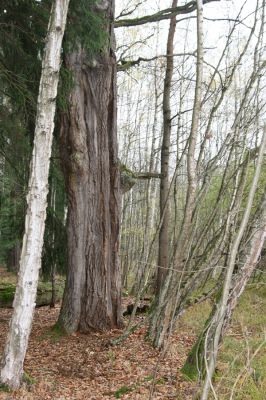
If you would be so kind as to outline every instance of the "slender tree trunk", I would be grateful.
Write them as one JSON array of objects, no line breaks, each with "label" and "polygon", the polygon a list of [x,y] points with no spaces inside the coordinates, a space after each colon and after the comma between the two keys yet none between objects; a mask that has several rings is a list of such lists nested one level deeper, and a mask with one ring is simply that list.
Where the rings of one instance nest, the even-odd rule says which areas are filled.
[{"label": "slender tree trunk", "polygon": [[232,282],[232,277],[239,246],[248,223],[255,194],[263,161],[264,153],[266,142],[266,126],[264,128],[261,145],[254,177],[248,198],[246,209],[243,216],[239,229],[234,238],[229,257],[227,270],[223,287],[222,295],[213,317],[210,321],[208,331],[207,329],[204,349],[205,355],[206,376],[201,396],[201,400],[207,400],[210,387],[216,364],[219,342],[220,342],[222,330],[226,316],[227,306],[230,293],[230,289]]},{"label": "slender tree trunk", "polygon": [[250,278],[254,272],[260,257],[266,237],[266,189],[265,191],[255,219],[249,232],[249,236],[251,239],[249,243],[245,245],[244,254],[240,259],[240,266],[239,271],[235,274],[227,303],[222,331],[222,337],[226,330],[230,321],[232,314],[238,303],[240,297],[244,291]]},{"label": "slender tree trunk", "polygon": [[[187,162],[188,184],[184,217],[182,223],[181,230],[175,250],[174,261],[175,268],[181,270],[184,266],[184,259],[186,259],[190,241],[190,237],[192,222],[192,218],[196,194],[197,185],[195,153],[196,147],[196,142],[198,133],[201,104],[202,81],[203,73],[203,5],[202,0],[197,0],[197,75],[193,111],[191,129],[189,138]],[[162,287],[156,300],[156,305],[150,321],[149,334],[155,347],[163,347],[165,339],[171,330],[173,325],[178,299],[181,275],[173,272],[171,268],[168,272]]]},{"label": "slender tree trunk", "polygon": [[121,280],[118,254],[119,242],[120,196],[120,175],[117,154],[116,99],[116,61],[114,53],[114,35],[111,23],[113,16],[114,1],[110,0],[106,2],[106,31],[110,35],[105,48],[92,58],[86,52],[81,46],[66,56],[65,61],[66,66],[73,76],[74,85],[69,97],[69,106],[67,112],[61,115],[61,147],[68,198],[68,219],[67,223],[68,243],[68,265],[66,285],[59,321],[65,330],[69,333],[79,330],[83,332],[94,330],[105,330],[121,326]]},{"label": "slender tree trunk", "polygon": [[[163,137],[161,151],[161,170],[160,193],[160,220],[162,221],[159,236],[159,244],[158,263],[159,267],[157,271],[156,286],[156,291],[158,295],[164,281],[167,271],[169,259],[169,203],[168,199],[169,193],[169,158],[170,150],[171,128],[171,112],[170,99],[173,71],[174,59],[173,55],[174,49],[174,40],[176,25],[176,17],[172,17],[170,21],[167,43],[167,47],[166,70],[164,82],[163,103]],[[172,8],[177,7],[177,0],[173,0],[172,4]]]},{"label": "slender tree trunk", "polygon": [[53,4],[50,18],[42,67],[42,72],[39,91],[34,144],[27,201],[28,205],[25,223],[25,231],[20,262],[20,271],[13,305],[14,309],[2,362],[1,377],[1,382],[12,388],[19,388],[23,373],[23,365],[29,338],[35,305],[39,271],[41,264],[41,257],[45,224],[48,186],[48,178],[54,123],[54,118],[60,65],[61,45],[65,27],[69,0],[56,0]]},{"label": "slender tree trunk", "polygon": [[[265,191],[261,201],[256,215],[246,236],[251,238],[249,243],[245,243],[244,247],[241,252],[240,261],[240,269],[233,277],[231,288],[226,307],[225,315],[222,328],[221,338],[224,336],[233,312],[237,305],[241,295],[244,291],[249,280],[255,270],[265,241],[266,233],[266,191]],[[211,321],[216,311],[216,305],[215,305],[206,323],[203,331],[199,336],[189,355],[183,368],[183,372],[191,379],[204,378],[206,371],[204,361],[204,344],[206,340],[206,334]]]},{"label": "slender tree trunk", "polygon": [[[55,219],[53,216],[52,223],[52,253],[51,264],[52,262],[51,269],[51,276],[52,292],[51,297],[50,308],[54,308],[56,303],[56,271],[57,269],[55,251]],[[51,181],[51,190],[50,188],[51,196],[50,203],[51,209],[55,217],[56,209],[56,182],[54,182],[52,178]]]}]

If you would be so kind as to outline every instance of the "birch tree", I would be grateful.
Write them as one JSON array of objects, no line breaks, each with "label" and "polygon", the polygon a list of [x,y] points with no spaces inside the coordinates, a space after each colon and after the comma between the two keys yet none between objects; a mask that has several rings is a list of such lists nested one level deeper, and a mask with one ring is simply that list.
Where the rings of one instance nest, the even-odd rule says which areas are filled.
[{"label": "birch tree", "polygon": [[36,298],[39,271],[41,264],[41,257],[45,225],[48,187],[48,177],[54,125],[54,121],[61,54],[61,48],[66,22],[69,0],[55,0],[52,5],[42,64],[42,71],[39,89],[34,142],[27,200],[27,212],[25,220],[25,230],[20,261],[20,268],[17,286],[13,305],[14,311],[10,324],[9,331],[1,365],[1,382],[13,389],[20,387],[23,375],[23,365],[31,329]]}]

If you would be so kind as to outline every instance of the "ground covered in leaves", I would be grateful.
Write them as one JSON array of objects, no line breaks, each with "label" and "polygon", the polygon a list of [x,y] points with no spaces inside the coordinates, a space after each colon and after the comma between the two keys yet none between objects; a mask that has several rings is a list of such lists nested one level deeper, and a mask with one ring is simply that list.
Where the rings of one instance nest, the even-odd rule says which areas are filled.
[{"label": "ground covered in leaves", "polygon": [[[0,400],[13,400],[17,399],[30,400],[81,400],[120,399],[144,400],[175,399],[179,400],[192,399],[197,389],[197,384],[186,379],[180,371],[199,331],[200,331],[211,308],[210,303],[205,302],[196,306],[191,307],[179,323],[178,329],[172,338],[166,354],[162,359],[157,350],[153,349],[145,339],[146,327],[145,315],[137,316],[138,328],[121,345],[113,346],[111,340],[121,335],[122,331],[116,330],[107,333],[77,334],[63,337],[57,330],[52,329],[57,320],[60,305],[55,308],[43,307],[36,309],[31,337],[25,363],[26,382],[21,389],[11,393],[0,391]],[[220,358],[217,371],[217,389],[219,393],[219,399],[229,399],[232,388],[236,381],[235,393],[232,399],[265,400],[266,386],[266,355],[263,337],[266,328],[266,294],[265,285],[259,289],[255,288],[245,294],[220,352]],[[12,309],[1,309],[0,310],[0,355],[3,350]],[[124,309],[129,301],[127,297],[124,301]],[[152,387],[153,395],[149,396]],[[259,351],[253,356],[259,346]]]},{"label": "ground covered in leaves", "polygon": [[[162,361],[158,365],[158,352],[145,341],[145,325],[139,316],[140,327],[123,343],[113,347],[110,340],[118,336],[123,332],[117,330],[107,333],[83,335],[79,334],[68,336],[60,336],[57,331],[51,330],[57,319],[59,308],[51,309],[47,307],[43,307],[36,310],[33,327],[25,364],[25,370],[29,384],[21,389],[13,393],[0,393],[0,399],[23,399],[27,400],[36,399],[42,400],[47,399],[61,400],[92,399],[96,400],[121,398],[126,399],[148,399],[154,373],[158,369],[154,382],[155,388],[153,399],[189,398],[191,391],[191,386],[178,371],[185,360],[186,354],[193,342],[193,336],[175,335],[172,340],[171,349]],[[1,352],[4,345],[11,310],[0,309],[1,336],[0,341]]]}]

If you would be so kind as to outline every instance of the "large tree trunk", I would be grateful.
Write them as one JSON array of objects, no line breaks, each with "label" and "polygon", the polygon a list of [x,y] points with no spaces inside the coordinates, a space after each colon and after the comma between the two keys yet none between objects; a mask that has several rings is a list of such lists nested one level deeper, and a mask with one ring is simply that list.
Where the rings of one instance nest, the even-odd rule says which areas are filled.
[{"label": "large tree trunk", "polygon": [[42,67],[42,72],[39,91],[34,144],[29,185],[29,190],[27,199],[28,205],[25,223],[25,231],[21,256],[19,276],[14,301],[14,310],[2,362],[1,377],[1,382],[12,388],[18,388],[21,382],[23,373],[23,365],[29,338],[35,305],[39,271],[41,264],[41,257],[45,224],[48,186],[48,177],[54,125],[54,119],[60,64],[61,47],[65,26],[69,0],[56,0],[53,4],[50,18]]},{"label": "large tree trunk", "polygon": [[68,240],[68,267],[66,285],[59,322],[68,333],[79,330],[85,332],[92,330],[104,330],[121,326],[121,280],[118,254],[119,240],[120,194],[120,175],[117,154],[116,101],[116,61],[113,47],[114,43],[113,30],[110,22],[113,17],[114,0],[109,0],[106,12],[106,31],[111,35],[109,42],[103,50],[93,57],[88,55],[81,46],[66,56],[65,61],[66,66],[73,75],[74,85],[69,97],[69,106],[67,112],[61,115],[61,147],[68,198],[68,220],[67,224]]}]

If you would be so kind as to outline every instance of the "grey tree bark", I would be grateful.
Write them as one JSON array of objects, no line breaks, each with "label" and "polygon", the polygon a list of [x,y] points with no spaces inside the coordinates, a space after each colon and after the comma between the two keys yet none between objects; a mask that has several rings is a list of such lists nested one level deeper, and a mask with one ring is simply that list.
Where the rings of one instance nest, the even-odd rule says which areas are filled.
[{"label": "grey tree bark", "polygon": [[255,194],[262,166],[266,142],[266,126],[264,128],[260,150],[254,176],[249,194],[246,208],[239,228],[233,241],[228,261],[228,265],[223,286],[222,295],[214,315],[210,321],[205,341],[205,355],[206,376],[201,396],[201,400],[207,400],[209,391],[212,384],[212,379],[215,369],[218,351],[218,348],[225,319],[226,316],[227,304],[229,297],[235,263],[240,243],[248,223]]},{"label": "grey tree bark", "polygon": [[41,264],[41,257],[45,224],[48,187],[48,177],[54,125],[54,121],[61,54],[61,46],[65,28],[69,0],[55,0],[52,6],[46,41],[45,49],[42,64],[42,71],[40,83],[38,100],[34,143],[27,201],[28,206],[25,222],[25,231],[20,262],[20,268],[17,286],[13,305],[14,311],[11,321],[7,340],[1,365],[1,382],[14,389],[20,386],[23,374],[23,365],[31,329],[36,298],[39,271]]},{"label": "grey tree bark", "polygon": [[[169,160],[170,150],[171,128],[171,111],[170,100],[174,61],[173,53],[174,51],[174,40],[176,25],[176,17],[172,17],[170,21],[167,43],[167,49],[166,70],[164,82],[163,101],[163,137],[161,151],[161,170],[160,193],[160,215],[161,225],[159,234],[158,265],[159,267],[157,271],[156,284],[156,291],[158,295],[166,275],[169,261],[169,213],[169,203],[168,199],[169,195]],[[177,7],[177,0],[173,0],[172,4],[172,8]]]},{"label": "grey tree bark", "polygon": [[238,272],[233,276],[232,285],[227,303],[224,321],[222,329],[222,337],[224,334],[230,321],[232,314],[238,303],[240,297],[244,291],[249,280],[255,270],[262,252],[266,237],[266,189],[265,189],[255,217],[251,227],[248,233],[248,235],[251,239],[246,245],[243,253],[240,258],[240,266]]},{"label": "grey tree bark", "polygon": [[61,115],[61,149],[68,199],[68,218],[67,223],[68,245],[68,264],[66,284],[62,306],[58,322],[69,333],[79,330],[83,332],[110,329],[121,326],[121,279],[118,253],[119,243],[120,196],[120,171],[117,150],[116,99],[116,61],[114,53],[115,42],[112,23],[114,12],[114,0],[103,2],[105,16],[105,28],[108,38],[104,49],[93,57],[88,55],[85,49],[80,46],[65,56],[65,65],[72,74],[74,83],[68,99],[68,110]]},{"label": "grey tree bark", "polygon": [[[202,81],[203,73],[203,5],[202,0],[197,0],[197,65],[195,93],[192,120],[190,134],[188,141],[187,170],[188,178],[188,183],[185,208],[183,220],[178,239],[178,243],[175,250],[174,261],[174,266],[180,270],[185,266],[183,261],[186,257],[189,246],[189,239],[191,227],[193,210],[196,194],[197,185],[196,174],[196,163],[195,156],[196,142],[198,133],[201,104]],[[163,347],[165,339],[170,331],[174,319],[177,302],[177,293],[179,286],[179,274],[174,274],[173,269],[169,269],[163,285],[157,298],[156,306],[152,316],[149,328],[149,334],[153,342],[156,347]]]},{"label": "grey tree bark", "polygon": [[[221,340],[225,333],[230,321],[232,314],[238,303],[241,295],[244,291],[249,280],[255,270],[264,245],[266,234],[266,191],[265,191],[258,206],[256,213],[248,231],[245,235],[244,245],[241,246],[239,261],[239,270],[233,276],[232,282],[226,308],[221,335]],[[203,331],[199,336],[189,355],[183,368],[183,371],[190,379],[203,378],[206,372],[204,361],[204,345],[208,328],[216,311],[216,306],[215,304],[206,323]],[[245,240],[249,237],[249,241]]]}]

